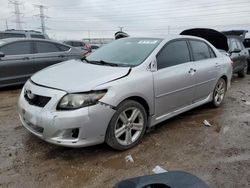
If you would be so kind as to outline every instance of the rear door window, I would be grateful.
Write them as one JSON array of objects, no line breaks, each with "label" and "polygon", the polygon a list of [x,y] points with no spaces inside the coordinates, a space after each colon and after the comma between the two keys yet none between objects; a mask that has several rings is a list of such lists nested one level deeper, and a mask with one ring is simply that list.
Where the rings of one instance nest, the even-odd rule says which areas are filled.
[{"label": "rear door window", "polygon": [[161,51],[157,54],[157,65],[158,69],[160,69],[176,65],[188,62],[190,61],[190,56],[188,48],[187,42],[183,40],[176,40],[178,41],[174,41],[170,42],[163,47]]},{"label": "rear door window", "polygon": [[61,51],[58,46],[54,43],[50,42],[37,41],[35,42],[36,44],[37,53],[46,53],[57,52]]},{"label": "rear door window", "polygon": [[211,57],[211,48],[210,50],[208,46],[205,42],[196,40],[190,40],[190,44],[192,49],[194,60],[197,61],[207,59]]},{"label": "rear door window", "polygon": [[16,42],[9,44],[6,45],[0,48],[0,51],[4,53],[6,55],[16,55],[29,54],[33,53],[31,51],[31,42],[27,41],[19,41],[21,42]]}]

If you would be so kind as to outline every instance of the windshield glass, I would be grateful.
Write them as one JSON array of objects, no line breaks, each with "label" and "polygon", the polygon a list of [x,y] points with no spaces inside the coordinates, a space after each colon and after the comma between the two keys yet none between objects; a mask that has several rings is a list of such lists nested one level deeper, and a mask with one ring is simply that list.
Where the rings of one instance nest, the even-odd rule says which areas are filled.
[{"label": "windshield glass", "polygon": [[163,39],[149,38],[122,38],[124,39],[119,39],[109,44],[104,46],[93,53],[86,58],[89,62],[94,61],[104,61],[108,63],[114,63],[118,65],[119,66],[127,66],[131,67],[136,66],[142,63],[159,44],[162,40]]}]

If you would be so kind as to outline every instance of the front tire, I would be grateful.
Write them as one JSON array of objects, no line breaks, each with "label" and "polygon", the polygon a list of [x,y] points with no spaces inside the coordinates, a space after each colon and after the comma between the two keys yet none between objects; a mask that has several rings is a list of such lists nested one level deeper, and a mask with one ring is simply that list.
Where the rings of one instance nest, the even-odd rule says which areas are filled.
[{"label": "front tire", "polygon": [[247,65],[243,68],[245,69],[242,69],[239,73],[238,71],[238,76],[241,78],[245,77],[248,71],[248,66]]},{"label": "front tire", "polygon": [[119,105],[117,110],[115,114],[113,116],[108,127],[106,134],[105,142],[114,149],[119,150],[126,150],[131,148],[138,144],[138,143],[143,136],[145,132],[147,123],[147,117],[146,112],[143,106],[139,103],[135,101],[131,100],[126,100]]},{"label": "front tire", "polygon": [[221,106],[222,103],[224,99],[226,92],[226,83],[225,79],[221,78],[220,78],[217,83],[214,89],[213,94],[213,99],[212,103],[214,107],[218,107]]}]

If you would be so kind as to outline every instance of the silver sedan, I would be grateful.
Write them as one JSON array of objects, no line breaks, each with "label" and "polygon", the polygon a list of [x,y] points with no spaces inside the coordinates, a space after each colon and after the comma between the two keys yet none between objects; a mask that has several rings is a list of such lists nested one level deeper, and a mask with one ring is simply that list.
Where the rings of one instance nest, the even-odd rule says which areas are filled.
[{"label": "silver sedan", "polygon": [[208,42],[200,38],[188,36],[172,36],[165,39],[159,38],[125,38],[117,40],[101,48],[83,60],[71,60],[47,68],[35,74],[26,82],[21,93],[18,104],[18,111],[23,126],[33,134],[50,143],[70,147],[81,147],[93,145],[105,142],[114,149],[125,150],[135,146],[143,136],[146,129],[174,116],[206,103],[211,102],[215,107],[219,107],[222,103],[227,90],[229,88],[232,74],[232,67],[230,58],[220,53]]}]

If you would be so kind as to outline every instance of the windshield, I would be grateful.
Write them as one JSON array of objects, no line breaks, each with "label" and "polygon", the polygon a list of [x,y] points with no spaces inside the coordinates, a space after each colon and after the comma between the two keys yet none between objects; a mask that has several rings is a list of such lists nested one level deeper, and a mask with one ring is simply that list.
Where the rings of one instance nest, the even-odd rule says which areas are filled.
[{"label": "windshield", "polygon": [[93,61],[97,62],[98,61],[104,61],[104,62],[117,64],[119,66],[127,66],[131,67],[136,66],[142,63],[159,44],[162,40],[163,39],[149,38],[122,38],[124,39],[119,39],[109,44],[104,46],[93,53],[86,58],[89,62]]}]

